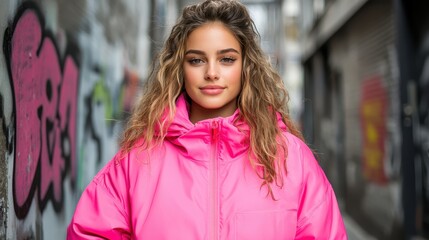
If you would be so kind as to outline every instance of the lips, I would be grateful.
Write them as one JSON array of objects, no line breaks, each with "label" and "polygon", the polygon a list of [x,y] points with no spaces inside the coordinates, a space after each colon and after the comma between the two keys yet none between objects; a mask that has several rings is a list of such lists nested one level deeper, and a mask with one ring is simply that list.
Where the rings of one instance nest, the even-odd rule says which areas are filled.
[{"label": "lips", "polygon": [[221,93],[225,90],[225,87],[220,86],[216,85],[209,85],[200,88],[201,92],[207,95],[217,95]]}]

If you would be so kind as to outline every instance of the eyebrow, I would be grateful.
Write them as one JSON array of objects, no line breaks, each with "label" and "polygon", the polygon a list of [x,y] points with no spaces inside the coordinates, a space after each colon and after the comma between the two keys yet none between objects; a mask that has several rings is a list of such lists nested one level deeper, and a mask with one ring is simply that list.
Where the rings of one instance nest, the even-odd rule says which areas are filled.
[{"label": "eyebrow", "polygon": [[[236,49],[232,48],[228,48],[226,49],[219,50],[218,49],[217,54],[224,54],[230,52],[234,52],[238,54],[241,54]],[[186,50],[185,55],[192,54],[204,55],[205,53],[204,51],[191,49],[187,51]]]}]

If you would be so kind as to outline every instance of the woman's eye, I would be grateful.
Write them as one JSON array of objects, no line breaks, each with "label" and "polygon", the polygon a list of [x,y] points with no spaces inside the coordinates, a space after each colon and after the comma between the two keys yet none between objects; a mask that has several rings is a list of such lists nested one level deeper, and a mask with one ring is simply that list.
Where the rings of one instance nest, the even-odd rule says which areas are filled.
[{"label": "woman's eye", "polygon": [[221,59],[221,62],[229,63],[233,63],[236,59],[231,57],[225,57]]},{"label": "woman's eye", "polygon": [[188,60],[189,63],[193,65],[195,65],[203,63],[202,59],[195,58],[191,58],[193,59]]}]

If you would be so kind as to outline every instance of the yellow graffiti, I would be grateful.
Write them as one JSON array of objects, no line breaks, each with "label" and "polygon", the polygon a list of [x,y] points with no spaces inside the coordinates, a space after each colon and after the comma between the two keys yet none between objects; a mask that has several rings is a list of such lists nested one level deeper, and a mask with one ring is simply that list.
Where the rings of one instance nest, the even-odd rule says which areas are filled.
[{"label": "yellow graffiti", "polygon": [[382,152],[377,148],[367,148],[364,150],[365,160],[365,165],[370,169],[380,169],[382,166],[381,161],[382,156]]},{"label": "yellow graffiti", "polygon": [[368,122],[365,129],[365,135],[368,143],[372,144],[376,144],[379,138],[379,135],[376,127],[374,123],[370,122]]},{"label": "yellow graffiti", "polygon": [[363,154],[364,164],[366,168],[365,175],[371,178],[377,178],[379,174],[381,174],[383,166],[383,150],[379,148],[381,148],[380,142],[382,138],[381,134],[383,125],[383,114],[382,103],[380,99],[373,100],[367,100],[363,102],[362,109],[362,117],[364,129],[363,130],[364,143]]}]

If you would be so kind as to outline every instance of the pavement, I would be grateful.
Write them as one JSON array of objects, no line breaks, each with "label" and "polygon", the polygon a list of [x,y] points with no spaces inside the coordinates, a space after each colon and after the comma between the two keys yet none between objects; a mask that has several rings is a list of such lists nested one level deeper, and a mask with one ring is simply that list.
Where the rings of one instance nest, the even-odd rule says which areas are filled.
[{"label": "pavement", "polygon": [[343,219],[345,224],[348,235],[348,239],[351,240],[376,240],[378,239],[374,237],[369,234],[358,224],[349,216],[347,215],[343,215]]}]

